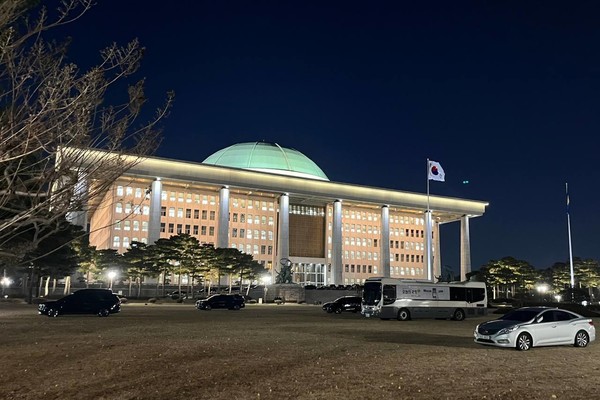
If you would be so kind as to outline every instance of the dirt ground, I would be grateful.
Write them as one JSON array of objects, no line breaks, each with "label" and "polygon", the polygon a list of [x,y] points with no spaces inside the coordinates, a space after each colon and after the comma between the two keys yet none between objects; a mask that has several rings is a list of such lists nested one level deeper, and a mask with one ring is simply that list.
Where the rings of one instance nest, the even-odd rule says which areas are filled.
[{"label": "dirt ground", "polygon": [[317,305],[249,305],[241,311],[216,310],[199,312],[190,304],[124,304],[121,313],[105,318],[90,316],[62,316],[55,319],[37,315],[37,306],[0,302],[0,399],[212,399],[587,399],[600,397],[600,342],[594,342],[586,348],[563,347],[535,348],[527,352],[481,346],[473,343],[472,332],[477,323],[497,316],[457,321],[427,320],[403,322],[364,318],[356,314],[327,314]]}]

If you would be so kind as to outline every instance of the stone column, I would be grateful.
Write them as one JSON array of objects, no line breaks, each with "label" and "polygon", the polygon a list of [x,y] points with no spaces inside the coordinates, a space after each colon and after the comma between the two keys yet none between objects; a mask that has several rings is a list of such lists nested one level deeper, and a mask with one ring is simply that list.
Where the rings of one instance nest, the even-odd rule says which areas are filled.
[{"label": "stone column", "polygon": [[390,266],[390,244],[389,221],[389,207],[385,205],[381,207],[381,227],[380,238],[381,244],[380,248],[381,272],[382,276],[387,277],[391,277]]},{"label": "stone column", "polygon": [[342,203],[340,199],[333,202],[333,215],[332,238],[332,260],[331,283],[337,285],[343,284],[342,246]]},{"label": "stone column", "polygon": [[425,219],[425,234],[424,243],[425,249],[424,253],[425,257],[425,261],[424,265],[427,273],[427,280],[434,281],[433,271],[432,254],[432,230],[431,211],[427,210],[424,215]]},{"label": "stone column", "polygon": [[467,273],[471,272],[470,240],[469,225],[469,217],[465,215],[461,219],[461,228],[460,247],[461,245],[460,254],[461,255],[460,262],[460,280],[466,280]]},{"label": "stone column", "polygon": [[152,183],[150,193],[149,221],[148,226],[148,245],[154,244],[160,238],[161,212],[161,205],[162,183],[160,178],[156,178]]},{"label": "stone column", "polygon": [[434,277],[441,276],[441,252],[440,225],[438,221],[432,223],[433,229],[433,259]]},{"label": "stone column", "polygon": [[274,264],[272,271],[272,282],[275,283],[275,270],[281,268],[281,260],[289,259],[289,196],[287,193],[283,193],[279,199],[279,205],[277,247],[277,259]]},{"label": "stone column", "polygon": [[77,183],[73,187],[73,193],[70,208],[74,208],[74,210],[67,212],[65,218],[66,216],[67,221],[74,225],[81,226],[84,231],[88,232],[87,219],[88,197],[88,181],[86,175],[80,172],[78,175]]},{"label": "stone column", "polygon": [[228,187],[226,185],[220,189],[219,196],[218,228],[217,237],[217,248],[225,248],[229,247],[229,214],[230,192]]}]

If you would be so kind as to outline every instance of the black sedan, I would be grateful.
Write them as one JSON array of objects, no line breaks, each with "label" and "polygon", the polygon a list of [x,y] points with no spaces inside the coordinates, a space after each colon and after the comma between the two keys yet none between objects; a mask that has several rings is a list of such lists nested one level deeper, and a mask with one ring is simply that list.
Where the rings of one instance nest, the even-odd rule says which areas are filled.
[{"label": "black sedan", "polygon": [[38,304],[38,314],[53,317],[65,314],[94,314],[103,317],[107,317],[112,313],[116,313],[120,312],[121,304],[120,298],[110,290],[106,289],[82,289],[72,294],[55,301],[49,301]]},{"label": "black sedan", "polygon": [[221,308],[222,309],[238,310],[245,307],[245,301],[244,297],[238,294],[216,294],[204,299],[198,300],[196,303],[196,308],[200,310],[208,310]]},{"label": "black sedan", "polygon": [[334,301],[323,304],[322,309],[328,313],[334,313],[339,314],[344,311],[348,311],[356,313],[361,311],[362,296],[344,296],[338,298]]}]

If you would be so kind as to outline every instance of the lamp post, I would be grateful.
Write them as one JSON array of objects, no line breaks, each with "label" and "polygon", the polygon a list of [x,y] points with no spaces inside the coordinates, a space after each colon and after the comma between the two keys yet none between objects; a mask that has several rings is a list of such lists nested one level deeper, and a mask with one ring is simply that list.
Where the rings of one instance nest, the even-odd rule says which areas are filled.
[{"label": "lamp post", "polygon": [[109,271],[108,273],[108,277],[110,281],[110,287],[109,287],[112,291],[113,285],[113,281],[116,276],[116,272],[114,271]]},{"label": "lamp post", "polygon": [[269,285],[271,283],[272,277],[269,275],[266,275],[262,276],[261,280],[263,284],[264,288],[263,303],[266,303],[266,300],[268,288],[267,285]]},{"label": "lamp post", "polygon": [[6,288],[12,283],[11,279],[6,276],[6,270],[4,270],[4,275],[0,281],[1,287],[2,285],[2,297],[8,297],[5,293]]}]

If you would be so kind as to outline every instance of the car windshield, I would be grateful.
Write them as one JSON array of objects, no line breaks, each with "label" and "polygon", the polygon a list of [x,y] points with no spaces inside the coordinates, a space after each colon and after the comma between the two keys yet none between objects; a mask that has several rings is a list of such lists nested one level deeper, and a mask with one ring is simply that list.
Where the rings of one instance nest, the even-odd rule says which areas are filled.
[{"label": "car windshield", "polygon": [[539,314],[540,310],[515,310],[506,314],[499,318],[499,319],[503,320],[507,320],[524,322],[532,320],[535,316]]}]

